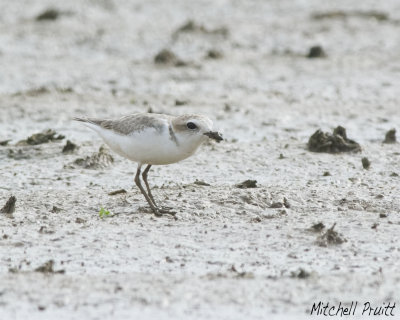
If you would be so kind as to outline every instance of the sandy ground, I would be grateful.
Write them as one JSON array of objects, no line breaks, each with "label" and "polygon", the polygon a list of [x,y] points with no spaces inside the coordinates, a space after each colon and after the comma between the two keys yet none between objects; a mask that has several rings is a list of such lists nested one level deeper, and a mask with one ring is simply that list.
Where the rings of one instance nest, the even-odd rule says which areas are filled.
[{"label": "sandy ground", "polygon": [[[400,302],[399,248],[400,208],[400,144],[382,144],[386,131],[400,125],[400,4],[397,0],[385,1],[183,1],[94,1],[0,1],[0,141],[10,139],[8,145],[0,146],[0,208],[12,194],[17,198],[14,215],[0,214],[0,319],[307,319],[313,303],[320,301],[333,303],[368,302],[379,307],[384,302]],[[135,164],[114,155],[114,163],[99,169],[85,169],[74,164],[75,159],[88,157],[102,145],[101,139],[83,126],[70,120],[75,116],[115,117],[133,112],[146,112],[151,111],[178,114],[193,112],[209,115],[227,139],[221,144],[204,144],[196,155],[178,164],[154,167],[149,176],[158,200],[178,210],[177,217],[153,217],[133,182]],[[306,144],[314,130],[330,131],[339,124],[347,129],[348,136],[361,144],[363,152],[337,155],[308,152]],[[33,146],[17,145],[18,141],[50,127],[66,139]],[[173,51],[184,66],[154,64],[154,56],[164,47]],[[320,246],[317,240],[333,223],[343,243]],[[55,21],[35,21],[35,17],[51,6],[61,12]],[[310,46],[322,45],[327,58],[306,59]],[[240,189],[234,185],[247,179],[257,180],[258,188]],[[70,155],[61,153],[67,139],[80,147]],[[53,272],[47,274],[34,270],[53,259]],[[190,19],[197,25],[189,31],[176,31]],[[320,232],[311,232],[310,227],[321,221],[326,227]],[[212,49],[223,54],[219,59],[206,58]],[[370,170],[362,169],[361,157],[371,160]],[[98,211],[103,207],[113,213],[101,219]],[[319,19],[312,14],[342,11]],[[127,189],[127,194],[108,195],[112,190]],[[210,186],[194,184],[197,178]],[[388,16],[380,16],[370,10],[380,11]],[[398,306],[393,312],[400,317]]]}]

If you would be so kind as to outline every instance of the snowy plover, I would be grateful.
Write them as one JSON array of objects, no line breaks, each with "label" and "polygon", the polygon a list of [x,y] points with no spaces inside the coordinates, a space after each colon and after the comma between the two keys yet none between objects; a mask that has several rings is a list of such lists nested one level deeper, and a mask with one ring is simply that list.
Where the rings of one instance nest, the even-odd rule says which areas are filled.
[{"label": "snowy plover", "polygon": [[[184,115],[175,117],[161,114],[147,113],[149,114],[133,114],[114,120],[106,120],[87,118],[74,118],[74,120],[80,121],[90,128],[97,132],[111,149],[120,155],[133,161],[138,163],[137,169],[134,181],[147,201],[153,212],[158,216],[164,213],[174,214],[170,209],[157,206],[149,186],[147,179],[148,173],[152,165],[164,165],[174,163],[185,159],[194,154],[197,149],[208,137],[219,142],[223,140],[221,136],[218,132],[212,130],[212,122],[209,118],[199,115]],[[142,174],[143,180],[147,190],[147,194],[140,181],[141,167],[145,164],[147,165]]]}]

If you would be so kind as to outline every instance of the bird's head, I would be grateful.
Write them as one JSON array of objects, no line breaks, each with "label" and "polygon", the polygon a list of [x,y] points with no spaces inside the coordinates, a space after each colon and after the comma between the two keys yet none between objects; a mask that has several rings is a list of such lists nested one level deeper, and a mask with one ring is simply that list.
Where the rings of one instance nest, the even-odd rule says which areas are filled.
[{"label": "bird's head", "polygon": [[219,142],[223,140],[221,134],[216,131],[213,131],[213,124],[211,120],[207,117],[200,115],[183,115],[179,116],[172,121],[172,126],[174,131],[179,138],[197,145],[197,146],[209,138]]}]

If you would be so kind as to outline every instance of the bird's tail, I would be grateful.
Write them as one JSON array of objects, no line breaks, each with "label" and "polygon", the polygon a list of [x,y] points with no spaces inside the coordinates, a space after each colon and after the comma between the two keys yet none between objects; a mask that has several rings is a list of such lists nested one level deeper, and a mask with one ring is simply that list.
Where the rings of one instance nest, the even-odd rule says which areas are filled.
[{"label": "bird's tail", "polygon": [[91,120],[87,118],[73,117],[73,120],[81,122],[92,122]]},{"label": "bird's tail", "polygon": [[86,126],[95,131],[98,132],[98,131],[101,126],[101,120],[98,120],[90,118],[86,118],[74,117],[73,120],[81,122]]},{"label": "bird's tail", "polygon": [[85,124],[90,124],[98,126],[101,124],[102,120],[92,119],[94,118],[85,118],[75,117],[72,119],[76,121],[83,122]]}]

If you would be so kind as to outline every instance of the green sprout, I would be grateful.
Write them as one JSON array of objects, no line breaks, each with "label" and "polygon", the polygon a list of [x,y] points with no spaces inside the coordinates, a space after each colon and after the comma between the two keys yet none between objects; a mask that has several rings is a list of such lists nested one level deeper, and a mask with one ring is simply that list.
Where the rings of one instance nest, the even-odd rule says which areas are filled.
[{"label": "green sprout", "polygon": [[105,209],[102,206],[99,212],[100,219],[101,218],[105,217],[110,216],[111,212],[110,211]]}]

